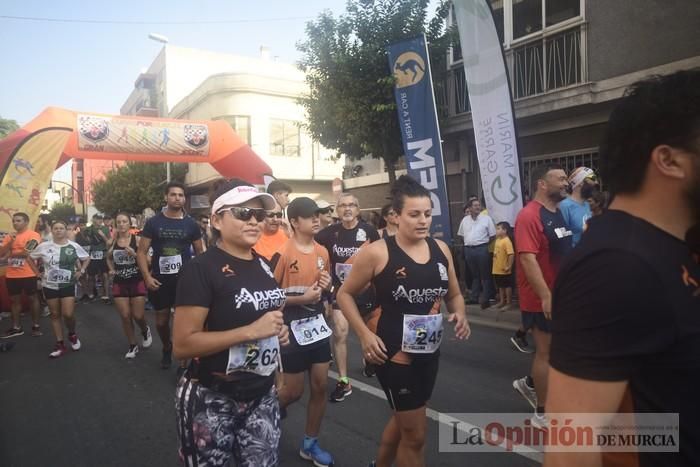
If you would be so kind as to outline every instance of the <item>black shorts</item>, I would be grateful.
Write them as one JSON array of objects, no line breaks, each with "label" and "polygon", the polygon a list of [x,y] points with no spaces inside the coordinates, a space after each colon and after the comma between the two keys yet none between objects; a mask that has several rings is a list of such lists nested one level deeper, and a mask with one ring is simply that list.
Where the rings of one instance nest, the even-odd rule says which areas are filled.
[{"label": "black shorts", "polygon": [[376,366],[376,375],[386,395],[388,403],[394,411],[405,411],[414,410],[424,406],[430,398],[436,381],[439,365],[439,357],[430,358],[414,358],[411,364],[399,364],[388,360],[385,364]]},{"label": "black shorts", "polygon": [[495,284],[497,288],[513,288],[513,280],[511,274],[505,275],[498,274],[494,274],[493,276]]},{"label": "black shorts", "polygon": [[92,259],[88,265],[87,272],[88,275],[93,275],[107,273],[108,271],[107,265],[105,259],[95,260],[97,259]]},{"label": "black shorts", "polygon": [[169,310],[174,306],[175,302],[177,285],[178,275],[174,274],[172,275],[158,276],[154,276],[155,279],[159,281],[161,285],[157,291],[148,290],[148,299],[156,311]]},{"label": "black shorts", "polygon": [[547,333],[551,333],[549,320],[546,319],[543,312],[534,312],[522,311],[521,316],[523,328],[526,331],[535,327],[541,331]]},{"label": "black shorts", "polygon": [[17,278],[6,278],[6,285],[9,296],[16,296],[21,295],[23,291],[27,296],[36,294],[37,290],[37,277]]},{"label": "black shorts", "polygon": [[71,297],[75,297],[75,287],[73,286],[61,288],[57,290],[44,287],[43,290],[46,300],[67,298]]},{"label": "black shorts", "polygon": [[309,349],[296,350],[292,352],[282,354],[282,361],[281,372],[290,374],[301,373],[311,369],[313,364],[327,363],[331,361],[330,339],[325,339],[324,342]]}]

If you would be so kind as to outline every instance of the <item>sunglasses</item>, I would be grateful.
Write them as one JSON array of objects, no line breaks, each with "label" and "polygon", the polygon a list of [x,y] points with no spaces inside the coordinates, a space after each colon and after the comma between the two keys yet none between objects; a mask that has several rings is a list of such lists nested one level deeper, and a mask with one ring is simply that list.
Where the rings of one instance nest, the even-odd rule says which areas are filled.
[{"label": "sunglasses", "polygon": [[276,218],[280,219],[283,217],[283,213],[281,212],[268,212],[266,217],[271,219],[276,217]]},{"label": "sunglasses", "polygon": [[317,212],[321,214],[328,214],[333,213],[333,209],[332,207],[328,207],[326,208],[318,209],[318,211]]},{"label": "sunglasses", "polygon": [[221,210],[216,214],[220,214],[226,211],[231,212],[232,216],[237,219],[243,221],[248,221],[255,216],[256,221],[261,222],[267,217],[267,212],[263,209],[258,208],[236,207],[232,207],[225,209]]}]

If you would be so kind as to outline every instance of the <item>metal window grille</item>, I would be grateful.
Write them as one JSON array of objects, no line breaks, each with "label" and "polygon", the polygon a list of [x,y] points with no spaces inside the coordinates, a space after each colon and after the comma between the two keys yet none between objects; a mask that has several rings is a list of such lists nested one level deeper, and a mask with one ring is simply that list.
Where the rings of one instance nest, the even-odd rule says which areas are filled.
[{"label": "metal window grille", "polygon": [[532,181],[530,175],[535,167],[546,164],[559,164],[569,175],[575,168],[583,166],[591,168],[599,173],[600,159],[597,147],[585,150],[556,154],[544,155],[523,159],[523,185],[529,193]]}]

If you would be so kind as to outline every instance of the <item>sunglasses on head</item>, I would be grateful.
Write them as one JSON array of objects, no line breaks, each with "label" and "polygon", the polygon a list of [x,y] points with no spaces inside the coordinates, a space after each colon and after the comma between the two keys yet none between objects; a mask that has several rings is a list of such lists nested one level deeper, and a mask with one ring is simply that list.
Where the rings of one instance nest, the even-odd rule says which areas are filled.
[{"label": "sunglasses on head", "polygon": [[283,217],[283,213],[281,212],[268,212],[267,215],[267,217],[271,219],[276,217],[276,218],[280,219]]},{"label": "sunglasses on head", "polygon": [[243,221],[248,221],[255,216],[256,221],[261,222],[267,217],[267,212],[263,209],[258,208],[238,207],[230,207],[232,208],[223,209],[218,212],[218,215],[226,211],[231,212],[232,216],[237,219]]},{"label": "sunglasses on head", "polygon": [[317,212],[321,214],[329,214],[333,212],[333,208],[331,207],[325,207],[327,208],[318,209],[318,211]]}]

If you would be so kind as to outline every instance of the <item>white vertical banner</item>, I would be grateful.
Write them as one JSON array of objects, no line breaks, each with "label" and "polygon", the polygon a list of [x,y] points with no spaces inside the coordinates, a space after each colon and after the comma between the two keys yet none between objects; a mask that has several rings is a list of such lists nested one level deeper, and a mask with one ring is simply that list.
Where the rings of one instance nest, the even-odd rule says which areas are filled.
[{"label": "white vertical banner", "polygon": [[455,17],[458,28],[470,104],[478,158],[485,200],[490,215],[495,222],[507,221],[513,225],[517,214],[522,207],[522,195],[513,108],[507,72],[501,45],[494,22],[488,0],[454,0]]}]

